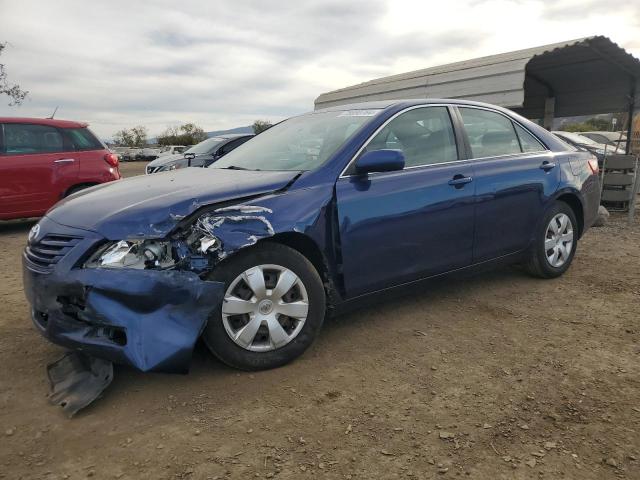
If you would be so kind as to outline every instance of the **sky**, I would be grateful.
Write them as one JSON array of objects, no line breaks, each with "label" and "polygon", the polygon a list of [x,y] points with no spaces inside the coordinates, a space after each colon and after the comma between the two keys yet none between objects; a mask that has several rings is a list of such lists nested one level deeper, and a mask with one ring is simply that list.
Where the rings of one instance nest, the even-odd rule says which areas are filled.
[{"label": "sky", "polygon": [[10,80],[30,92],[22,107],[9,107],[5,98],[0,97],[0,116],[49,116],[58,105],[57,118],[85,121],[105,140],[119,129],[142,124],[152,137],[171,126],[193,121],[208,131],[248,125],[258,118],[275,121],[313,109],[313,100],[321,93],[379,77],[482,56],[594,35],[605,35],[640,59],[640,2],[632,0],[560,0],[552,1],[518,0],[450,0],[439,2],[428,0],[303,0],[272,2],[244,0],[188,1],[119,1],[93,2],[70,0],[0,0],[0,41],[9,43],[0,60],[5,65]]}]

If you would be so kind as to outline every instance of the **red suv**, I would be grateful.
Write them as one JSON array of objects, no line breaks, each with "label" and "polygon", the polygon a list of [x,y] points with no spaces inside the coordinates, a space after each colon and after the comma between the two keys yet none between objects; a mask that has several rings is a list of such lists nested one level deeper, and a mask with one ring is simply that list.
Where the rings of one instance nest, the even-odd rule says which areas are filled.
[{"label": "red suv", "polygon": [[0,118],[0,220],[41,216],[60,199],[84,188],[94,185],[120,179],[117,156],[109,151],[105,146],[87,127],[87,123],[49,119],[17,118]]}]

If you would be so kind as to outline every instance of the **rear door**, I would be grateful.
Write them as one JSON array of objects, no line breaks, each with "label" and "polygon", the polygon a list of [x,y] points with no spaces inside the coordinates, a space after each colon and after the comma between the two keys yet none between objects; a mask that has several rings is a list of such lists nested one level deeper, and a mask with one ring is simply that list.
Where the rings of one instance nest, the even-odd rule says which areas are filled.
[{"label": "rear door", "polygon": [[51,126],[22,123],[7,123],[2,125],[3,137],[2,151],[0,153],[0,216],[6,218],[41,215],[60,198],[61,186],[65,186],[67,178],[76,178],[78,167],[74,159],[65,154],[65,145],[64,138],[60,130]]},{"label": "rear door", "polygon": [[113,176],[106,174],[109,167],[105,160],[105,156],[108,152],[106,148],[96,136],[86,127],[78,128],[66,128],[62,130],[65,140],[66,149],[70,151],[63,156],[67,159],[69,165],[74,164],[76,168],[76,176],[68,175],[60,179],[59,190],[66,191],[76,184],[102,182],[111,180]]},{"label": "rear door", "polygon": [[449,109],[445,106],[429,106],[409,110],[394,118],[372,138],[363,151],[382,149],[400,149],[405,153],[405,170],[358,175],[350,168],[336,182],[336,193],[344,278],[347,295],[351,297],[467,266],[471,263],[473,234],[474,202],[473,162],[463,161],[457,152],[461,149],[454,132]]},{"label": "rear door", "polygon": [[484,108],[458,107],[467,137],[471,157],[475,158],[476,206],[473,262],[478,263],[520,251],[527,247],[534,234],[536,225],[548,203],[549,198],[557,191],[560,179],[560,167],[556,164],[552,153],[534,136],[522,126],[500,112]]}]

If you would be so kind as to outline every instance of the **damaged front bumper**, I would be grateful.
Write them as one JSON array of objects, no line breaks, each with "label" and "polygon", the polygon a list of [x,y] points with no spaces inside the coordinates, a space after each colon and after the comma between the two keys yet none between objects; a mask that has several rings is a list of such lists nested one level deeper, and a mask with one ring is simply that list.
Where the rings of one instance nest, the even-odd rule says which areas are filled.
[{"label": "damaged front bumper", "polygon": [[194,272],[174,270],[141,270],[89,269],[73,268],[80,257],[102,240],[89,232],[64,227],[46,218],[40,221],[42,235],[56,239],[79,238],[61,260],[49,266],[38,263],[26,252],[23,256],[23,275],[25,292],[31,307],[33,323],[44,336],[54,343],[117,363],[129,365],[143,371],[187,372],[195,343],[205,326],[210,313],[221,303],[225,286],[219,282],[204,281]]}]

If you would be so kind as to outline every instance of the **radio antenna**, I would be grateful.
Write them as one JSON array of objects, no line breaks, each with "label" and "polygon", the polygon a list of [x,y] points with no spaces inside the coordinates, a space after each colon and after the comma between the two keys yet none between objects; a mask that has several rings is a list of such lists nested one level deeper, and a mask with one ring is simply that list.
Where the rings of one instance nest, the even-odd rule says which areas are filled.
[{"label": "radio antenna", "polygon": [[47,118],[52,119],[53,119],[58,109],[58,106],[56,106],[51,116]]}]

